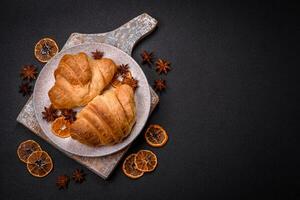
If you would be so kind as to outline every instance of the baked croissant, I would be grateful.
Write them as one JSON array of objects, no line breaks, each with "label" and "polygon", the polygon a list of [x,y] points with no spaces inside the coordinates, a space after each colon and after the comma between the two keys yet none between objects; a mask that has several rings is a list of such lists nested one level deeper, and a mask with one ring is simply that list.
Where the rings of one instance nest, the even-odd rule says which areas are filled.
[{"label": "baked croissant", "polygon": [[99,60],[95,60],[91,58],[89,58],[86,54],[81,52],[75,55],[65,54],[61,59],[59,63],[57,68],[54,73],[55,79],[55,83],[53,87],[49,90],[48,95],[53,106],[58,109],[68,109],[76,107],[85,105],[92,100],[95,96],[99,95],[102,90],[109,84],[113,77],[117,69],[116,64],[112,60],[107,58],[103,58]]},{"label": "baked croissant", "polygon": [[128,136],[135,122],[136,118],[136,110],[133,89],[129,86],[124,84],[114,89],[112,88],[107,90],[101,95],[96,96],[93,100],[86,105],[76,116],[77,120],[71,125],[70,130],[72,138],[77,140],[82,143],[92,146],[109,145],[113,144],[118,143]]}]

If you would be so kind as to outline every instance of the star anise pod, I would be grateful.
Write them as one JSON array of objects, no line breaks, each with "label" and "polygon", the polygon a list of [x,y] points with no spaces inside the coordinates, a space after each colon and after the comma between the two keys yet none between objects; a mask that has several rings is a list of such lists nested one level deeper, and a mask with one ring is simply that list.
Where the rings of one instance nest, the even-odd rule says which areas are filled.
[{"label": "star anise pod", "polygon": [[27,96],[31,94],[32,92],[32,87],[27,81],[26,83],[22,83],[19,87],[19,93],[22,93],[23,96]]},{"label": "star anise pod", "polygon": [[23,80],[28,80],[30,81],[36,79],[37,72],[37,68],[33,65],[24,65],[22,69],[21,70],[20,75]]},{"label": "star anise pod", "polygon": [[160,74],[162,73],[167,74],[170,69],[171,69],[170,66],[171,63],[165,60],[159,59],[158,59],[156,63],[156,71]]},{"label": "star anise pod", "polygon": [[71,123],[73,123],[76,119],[76,113],[78,112],[71,110],[73,109],[65,109],[61,110],[61,115],[65,117],[63,118]]},{"label": "star anise pod", "polygon": [[67,189],[69,182],[69,177],[66,175],[60,175],[62,176],[58,176],[56,181],[56,185],[58,188],[59,189]]},{"label": "star anise pod", "polygon": [[94,59],[101,59],[103,56],[104,54],[105,53],[97,50],[95,52],[91,52]]},{"label": "star anise pod", "polygon": [[156,91],[160,92],[166,89],[166,81],[162,79],[157,79],[159,80],[155,80],[155,82],[154,87]]},{"label": "star anise pod", "polygon": [[132,77],[125,77],[122,82],[124,84],[126,84],[132,87],[134,91],[137,89],[138,85],[138,80],[137,80]]},{"label": "star anise pod", "polygon": [[118,66],[117,74],[123,76],[121,77],[125,77],[130,71],[129,72],[129,68],[128,64],[122,64]]},{"label": "star anise pod", "polygon": [[142,64],[146,64],[147,63],[149,65],[153,64],[153,52],[148,53],[148,52],[144,50],[142,54],[140,54],[142,58]]},{"label": "star anise pod", "polygon": [[72,179],[77,183],[83,183],[81,182],[85,181],[85,177],[86,175],[83,171],[83,170],[76,169],[73,173],[72,175]]},{"label": "star anise pod", "polygon": [[44,111],[42,112],[43,118],[44,119],[48,122],[53,121],[57,118],[59,117],[58,114],[58,110],[53,107],[52,104],[47,108],[48,107],[44,107]]},{"label": "star anise pod", "polygon": [[123,82],[119,80],[119,75],[116,73],[112,79],[110,84],[115,88],[121,85],[122,83]]}]

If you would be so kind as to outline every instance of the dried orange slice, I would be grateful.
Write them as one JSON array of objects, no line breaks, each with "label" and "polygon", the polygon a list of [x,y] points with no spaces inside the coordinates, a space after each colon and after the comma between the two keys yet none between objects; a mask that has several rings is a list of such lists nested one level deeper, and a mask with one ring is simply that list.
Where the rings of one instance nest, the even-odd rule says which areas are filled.
[{"label": "dried orange slice", "polygon": [[53,39],[49,38],[44,38],[37,42],[34,49],[34,54],[37,59],[41,62],[45,63],[49,61],[52,57],[58,53],[59,49],[57,44]]},{"label": "dried orange slice", "polygon": [[42,150],[39,144],[36,142],[32,140],[27,140],[23,142],[19,145],[19,146],[17,150],[17,154],[19,158],[22,162],[27,163],[27,160],[28,158],[32,153],[36,151],[40,151]]},{"label": "dried orange slice", "polygon": [[60,117],[56,119],[55,120],[52,124],[51,129],[52,127],[52,132],[57,136],[63,138],[69,137],[70,135],[70,129],[71,123],[67,120],[64,119],[64,117]]},{"label": "dried orange slice", "polygon": [[140,150],[136,155],[134,161],[135,164],[137,169],[143,172],[148,172],[152,171],[156,168],[157,164],[157,158],[155,154],[152,151],[148,150]]},{"label": "dried orange slice", "polygon": [[156,147],[160,147],[164,145],[165,145],[168,140],[168,135],[166,131],[159,125],[154,124],[149,126],[145,133],[145,138],[147,143],[151,146]]},{"label": "dried orange slice", "polygon": [[135,164],[134,161],[136,154],[132,154],[130,155],[124,160],[123,164],[122,169],[125,175],[133,179],[136,179],[140,177],[145,173],[137,169]]},{"label": "dried orange slice", "polygon": [[30,174],[36,177],[44,177],[50,173],[53,168],[53,163],[51,158],[46,151],[35,151],[28,157],[27,162],[27,168]]}]

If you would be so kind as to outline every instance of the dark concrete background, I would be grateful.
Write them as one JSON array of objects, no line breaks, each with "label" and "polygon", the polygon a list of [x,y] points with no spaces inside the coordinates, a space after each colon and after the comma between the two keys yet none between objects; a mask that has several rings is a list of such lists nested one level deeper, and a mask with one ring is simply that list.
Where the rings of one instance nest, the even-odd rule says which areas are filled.
[{"label": "dark concrete background", "polygon": [[[299,111],[297,94],[299,90],[299,78],[296,70],[299,66],[299,10],[297,5],[290,5],[277,1],[266,3],[251,1],[247,3],[210,1],[53,1],[10,0],[1,2],[0,65],[1,95],[0,148],[1,152],[0,189],[2,199],[168,199],[299,199],[299,141],[296,136],[299,132],[296,115]],[[48,36],[54,38],[61,47],[72,32],[93,33],[104,32],[114,29],[145,11],[160,21],[157,30],[138,44],[133,53],[133,57],[140,63],[140,54],[143,49],[155,52],[156,56],[171,60],[173,69],[166,77],[168,86],[167,91],[161,95],[161,101],[159,106],[150,118],[148,123],[159,123],[169,132],[170,140],[164,148],[158,149],[150,148],[145,142],[142,135],[136,140],[129,152],[135,152],[141,149],[151,149],[157,154],[159,163],[156,171],[135,181],[125,177],[118,166],[109,180],[105,181],[86,169],[87,181],[80,186],[71,182],[67,191],[59,191],[55,185],[56,176],[63,174],[69,174],[80,165],[68,158],[15,121],[17,116],[27,99],[18,93],[19,71],[23,64],[35,64],[40,69],[44,66],[35,60],[33,53],[34,44],[41,38]],[[28,174],[25,167],[17,158],[16,151],[18,144],[25,139],[35,139],[54,159],[54,170],[48,177],[40,179],[35,178]],[[159,76],[150,68],[142,67],[151,84]]]}]

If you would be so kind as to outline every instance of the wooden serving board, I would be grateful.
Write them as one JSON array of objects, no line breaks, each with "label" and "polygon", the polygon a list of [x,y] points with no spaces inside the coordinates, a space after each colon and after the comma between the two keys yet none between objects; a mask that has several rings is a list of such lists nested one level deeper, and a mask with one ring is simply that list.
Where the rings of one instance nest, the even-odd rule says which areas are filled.
[{"label": "wooden serving board", "polygon": [[[122,50],[130,55],[135,44],[141,39],[153,31],[157,24],[157,20],[148,15],[145,13],[140,15],[113,31],[104,33],[94,34],[89,34],[73,33],[69,38],[65,44],[62,49],[66,49],[74,46],[86,43],[106,43],[114,46]],[[22,124],[28,128],[34,133],[42,138],[64,153],[69,157],[73,159],[86,167],[104,179],[108,178],[111,173],[128,149],[130,145],[124,149],[116,153],[107,156],[99,157],[83,157],[71,154],[59,148],[49,140],[45,134],[42,131],[36,119],[34,111],[33,106],[32,96],[31,96],[17,117],[17,121]],[[151,94],[151,113],[159,102],[159,97],[149,85]]]}]

